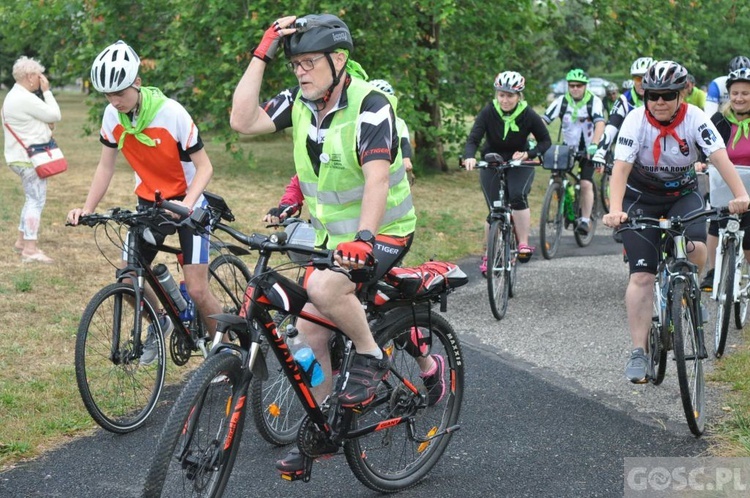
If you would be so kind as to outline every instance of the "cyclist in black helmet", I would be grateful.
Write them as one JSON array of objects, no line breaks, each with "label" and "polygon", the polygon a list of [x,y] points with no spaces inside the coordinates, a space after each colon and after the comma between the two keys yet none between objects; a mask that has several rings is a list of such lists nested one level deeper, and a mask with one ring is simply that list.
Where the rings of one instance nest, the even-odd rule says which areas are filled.
[{"label": "cyclist in black helmet", "polygon": [[[367,82],[365,70],[349,57],[354,47],[349,29],[341,19],[328,13],[301,17],[289,16],[278,19],[265,33],[235,91],[231,116],[231,126],[242,134],[257,135],[292,127],[295,166],[304,200],[314,217],[317,244],[336,250],[339,264],[354,270],[378,262],[374,278],[382,276],[405,255],[412,241],[416,218],[399,144],[395,110],[396,100]],[[352,339],[357,353],[341,400],[344,407],[366,406],[374,397],[376,388],[388,371],[389,361],[373,339],[364,311],[355,294],[356,286],[343,274],[329,270],[308,269],[305,281],[310,301],[305,310],[325,316]],[[282,44],[288,64],[299,85],[283,91],[265,103],[260,102],[259,93],[265,70]],[[326,381],[312,390],[317,399],[323,399],[331,390],[331,370],[327,331],[308,322],[298,322],[298,328],[312,348],[326,375]],[[442,373],[445,367],[444,359],[438,355],[418,359],[429,396],[437,402],[445,392]],[[276,464],[285,473],[301,471],[303,459],[295,452]]]}]

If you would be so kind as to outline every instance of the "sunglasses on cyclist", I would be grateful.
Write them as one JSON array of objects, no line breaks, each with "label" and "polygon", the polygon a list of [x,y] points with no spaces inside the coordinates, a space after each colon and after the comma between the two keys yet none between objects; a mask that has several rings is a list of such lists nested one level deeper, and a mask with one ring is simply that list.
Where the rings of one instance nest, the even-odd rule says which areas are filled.
[{"label": "sunglasses on cyclist", "polygon": [[650,101],[655,102],[659,100],[660,98],[666,102],[670,102],[676,100],[679,95],[679,91],[673,90],[675,91],[661,92],[657,93],[653,92],[646,92],[646,99]]},{"label": "sunglasses on cyclist", "polygon": [[569,83],[568,86],[570,88],[581,88],[585,86],[585,84],[577,83]]}]

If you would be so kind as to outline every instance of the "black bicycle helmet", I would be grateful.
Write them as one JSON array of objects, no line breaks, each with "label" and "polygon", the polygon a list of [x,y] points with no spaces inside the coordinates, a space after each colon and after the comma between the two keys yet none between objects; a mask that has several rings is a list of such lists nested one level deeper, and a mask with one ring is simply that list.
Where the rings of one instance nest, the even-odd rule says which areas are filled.
[{"label": "black bicycle helmet", "polygon": [[667,61],[658,61],[651,66],[643,78],[642,87],[645,91],[674,90],[681,90],[686,86],[688,71],[681,65],[673,61],[665,60]]},{"label": "black bicycle helmet", "polygon": [[302,16],[296,20],[293,27],[297,29],[296,33],[284,37],[284,50],[287,58],[295,55],[318,52],[328,53],[340,49],[346,49],[351,53],[354,49],[351,35],[347,25],[336,16],[328,14]]},{"label": "black bicycle helmet", "polygon": [[732,58],[729,64],[729,72],[735,71],[742,68],[750,68],[750,58],[743,56],[737,56]]}]

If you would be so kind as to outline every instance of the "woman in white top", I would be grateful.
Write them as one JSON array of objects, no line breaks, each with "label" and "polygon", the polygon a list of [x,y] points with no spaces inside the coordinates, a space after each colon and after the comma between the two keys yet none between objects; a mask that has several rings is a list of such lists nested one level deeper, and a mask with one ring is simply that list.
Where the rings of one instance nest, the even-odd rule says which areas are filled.
[{"label": "woman in white top", "polygon": [[61,120],[61,111],[50,89],[50,85],[44,74],[45,68],[38,61],[23,56],[14,63],[12,74],[16,83],[8,93],[3,103],[2,110],[3,127],[5,135],[5,159],[11,170],[20,176],[25,194],[25,202],[21,212],[18,236],[13,249],[21,254],[22,262],[52,263],[54,261],[44,254],[37,245],[38,233],[42,212],[46,199],[47,181],[38,177],[26,150],[19,139],[27,146],[51,141],[53,124]]}]

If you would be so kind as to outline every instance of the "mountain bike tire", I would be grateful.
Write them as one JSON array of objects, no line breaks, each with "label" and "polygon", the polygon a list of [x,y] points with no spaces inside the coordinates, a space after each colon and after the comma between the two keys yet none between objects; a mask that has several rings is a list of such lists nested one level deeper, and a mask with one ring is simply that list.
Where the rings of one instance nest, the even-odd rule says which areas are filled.
[{"label": "mountain bike tire", "polygon": [[[78,388],[84,405],[91,416],[102,428],[114,433],[127,433],[136,430],[146,422],[156,405],[165,381],[166,355],[163,333],[157,333],[157,353],[155,361],[148,366],[139,364],[141,353],[135,350],[133,339],[136,315],[132,304],[135,300],[135,292],[130,284],[114,283],[104,287],[93,297],[84,310],[77,333],[75,352],[75,369]],[[152,323],[158,323],[157,314],[153,307],[144,299],[140,322],[141,346],[145,343],[148,327]],[[118,346],[112,347],[115,340]]]},{"label": "mountain bike tire", "polygon": [[743,256],[740,266],[740,278],[739,287],[740,291],[739,302],[735,302],[734,307],[734,324],[736,329],[741,330],[744,326],[747,319],[748,311],[748,303],[747,288],[750,282],[750,276],[748,273],[750,266]]},{"label": "mountain bike tire", "polygon": [[221,496],[226,488],[240,445],[244,425],[246,394],[240,385],[242,376],[241,361],[235,354],[221,353],[210,356],[196,370],[181,392],[170,413],[156,445],[156,450],[147,473],[143,494],[145,498],[196,496],[208,498]]},{"label": "mountain bike tire", "polygon": [[600,203],[603,214],[608,214],[610,205],[609,194],[610,174],[605,173],[602,174],[599,185],[599,195]]},{"label": "mountain bike tire", "polygon": [[563,210],[564,194],[562,182],[554,181],[549,184],[544,197],[541,214],[539,231],[540,243],[542,254],[545,259],[552,259],[558,250],[563,229]]},{"label": "mountain bike tire", "polygon": [[[425,334],[429,333],[429,355],[441,354],[445,361],[443,380],[445,384],[445,395],[432,406],[421,406],[414,418],[415,435],[422,437],[433,435],[457,424],[462,403],[464,388],[464,360],[457,334],[443,316],[423,307],[412,314],[412,309],[399,310],[400,316],[394,318],[393,323],[375,335],[376,342],[390,355],[393,367],[424,394],[426,389],[412,348],[406,346],[412,335],[414,326]],[[371,433],[362,437],[345,441],[344,450],[348,464],[359,481],[369,488],[382,493],[395,492],[414,486],[426,476],[443,455],[451,439],[452,430],[425,443],[420,443],[409,437],[408,422]],[[374,402],[353,416],[351,430],[401,415],[417,399],[392,373],[390,378],[379,385],[376,398],[385,401],[381,403]]]},{"label": "mountain bike tire", "polygon": [[673,350],[676,367],[681,399],[687,422],[691,432],[696,436],[700,436],[705,428],[705,383],[703,367],[703,361],[699,356],[697,335],[698,331],[697,316],[694,309],[700,304],[693,302],[692,291],[688,282],[678,280],[673,286],[673,298],[671,303],[673,330]]},{"label": "mountain bike tire", "polygon": [[[261,347],[268,370],[268,379],[264,380],[259,377],[255,377],[251,385],[251,396],[250,403],[255,425],[262,438],[271,444],[278,446],[288,445],[296,441],[300,425],[306,414],[302,405],[284,372],[275,354],[269,351],[269,345],[265,342]],[[286,337],[286,326],[296,324],[296,316],[283,312],[279,312],[274,319],[280,332]]]},{"label": "mountain bike tire", "polygon": [[719,359],[724,353],[730,320],[734,305],[734,290],[736,263],[736,241],[728,238],[727,237],[723,251],[722,265],[720,271],[720,278],[716,295],[718,304],[714,335],[714,356]]},{"label": "mountain bike tire", "polygon": [[493,220],[488,231],[487,266],[487,273],[486,277],[490,307],[493,315],[497,320],[501,320],[505,315],[507,311],[510,289],[510,253],[508,235],[508,231],[503,220]]}]

